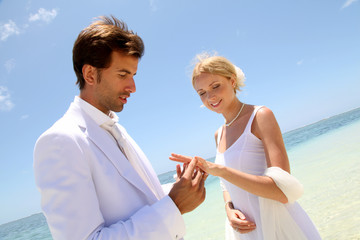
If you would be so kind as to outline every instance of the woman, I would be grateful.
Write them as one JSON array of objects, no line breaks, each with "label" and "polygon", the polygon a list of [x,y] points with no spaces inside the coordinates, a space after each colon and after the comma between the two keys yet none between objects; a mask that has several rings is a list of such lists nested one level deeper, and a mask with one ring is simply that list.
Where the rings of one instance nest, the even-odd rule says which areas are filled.
[{"label": "woman", "polygon": [[[225,122],[215,133],[217,152],[215,163],[209,162],[197,156],[199,167],[204,171],[215,176],[219,176],[223,192],[227,217],[226,232],[226,239],[321,239],[319,234],[311,220],[300,206],[294,201],[302,195],[302,186],[290,173],[290,166],[280,129],[274,115],[271,110],[263,106],[256,106],[243,103],[237,98],[236,94],[244,84],[244,73],[224,57],[214,56],[203,56],[198,56],[199,61],[193,70],[192,81],[193,86],[199,95],[204,105],[210,110],[223,115]],[[186,163],[192,158],[172,153],[171,160]]]}]

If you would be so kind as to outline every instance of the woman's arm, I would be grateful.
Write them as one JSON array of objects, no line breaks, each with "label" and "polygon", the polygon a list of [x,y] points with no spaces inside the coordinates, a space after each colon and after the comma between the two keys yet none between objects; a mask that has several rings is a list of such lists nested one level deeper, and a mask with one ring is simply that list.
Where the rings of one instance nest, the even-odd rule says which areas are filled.
[{"label": "woman's arm", "polygon": [[261,107],[263,108],[259,109],[254,119],[251,130],[253,134],[261,140],[263,144],[266,157],[267,165],[269,167],[279,167],[285,171],[290,172],[290,167],[288,158],[284,143],[280,129],[276,119],[272,111],[265,107]]}]

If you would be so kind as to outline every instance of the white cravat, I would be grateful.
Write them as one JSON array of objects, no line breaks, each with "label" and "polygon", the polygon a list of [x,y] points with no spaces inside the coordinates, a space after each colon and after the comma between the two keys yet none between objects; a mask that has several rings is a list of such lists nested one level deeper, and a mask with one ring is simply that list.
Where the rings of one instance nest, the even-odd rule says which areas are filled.
[{"label": "white cravat", "polygon": [[121,151],[128,160],[130,161],[129,158],[128,158],[125,150],[126,142],[123,135],[120,130],[117,126],[116,123],[112,120],[103,124],[102,127],[108,131],[115,139]]},{"label": "white cravat", "polygon": [[157,197],[158,195],[156,189],[147,173],[136,152],[130,144],[129,144],[117,123],[113,120],[112,120],[100,125],[109,132],[115,139],[120,149],[124,155],[129,161],[139,175],[146,184]]}]

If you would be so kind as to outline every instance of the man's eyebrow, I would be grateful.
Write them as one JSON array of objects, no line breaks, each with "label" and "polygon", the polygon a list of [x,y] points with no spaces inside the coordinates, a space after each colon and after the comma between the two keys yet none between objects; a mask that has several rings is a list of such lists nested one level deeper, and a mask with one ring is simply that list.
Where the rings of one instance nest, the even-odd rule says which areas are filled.
[{"label": "man's eyebrow", "polygon": [[[129,70],[125,69],[117,69],[117,72],[124,72],[128,74],[131,74],[131,72]],[[134,75],[136,75],[136,73],[132,74]]]},{"label": "man's eyebrow", "polygon": [[131,72],[125,69],[117,69],[117,72],[124,72],[129,73]]}]

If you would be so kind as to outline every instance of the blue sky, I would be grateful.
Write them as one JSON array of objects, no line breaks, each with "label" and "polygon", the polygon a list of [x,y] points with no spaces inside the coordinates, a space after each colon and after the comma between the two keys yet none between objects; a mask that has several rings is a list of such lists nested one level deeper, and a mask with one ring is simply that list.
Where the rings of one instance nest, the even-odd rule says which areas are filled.
[{"label": "blue sky", "polygon": [[148,156],[158,174],[172,170],[176,165],[167,159],[171,152],[202,156],[207,158],[215,156],[214,132],[223,122],[222,117],[202,107],[200,99],[192,88],[190,81],[192,67],[191,62],[195,55],[204,51],[215,51],[242,68],[246,77],[246,86],[238,97],[246,103],[267,106],[273,110],[283,132],[288,131],[355,108],[360,106],[360,0],[278,1],[224,0],[220,1],[198,0],[173,1],[169,0],[104,0],[100,1],[86,0],[73,1],[47,0],[0,0],[0,148],[1,152],[0,185],[0,224],[40,212],[40,196],[35,186],[32,165],[33,146],[38,136],[62,116],[78,91],[72,65],[72,46],[79,32],[97,16],[111,14],[125,21],[129,27],[140,35],[145,43],[145,55],[141,60],[136,78],[137,92],[131,96],[123,112],[119,113],[120,121]]}]

